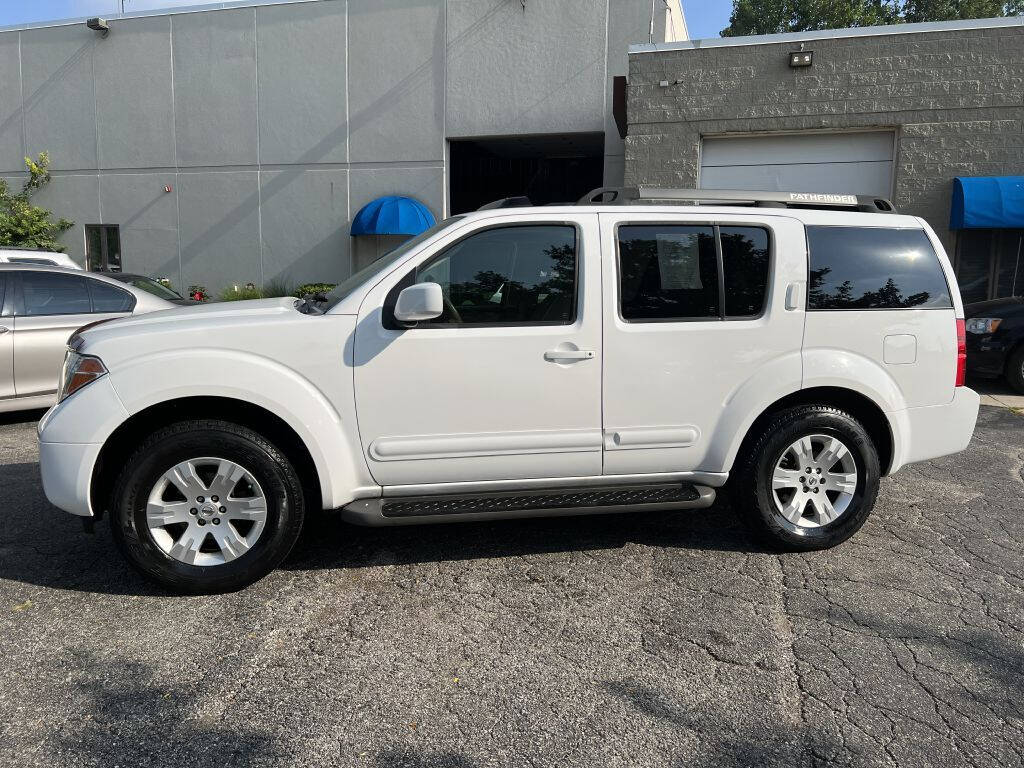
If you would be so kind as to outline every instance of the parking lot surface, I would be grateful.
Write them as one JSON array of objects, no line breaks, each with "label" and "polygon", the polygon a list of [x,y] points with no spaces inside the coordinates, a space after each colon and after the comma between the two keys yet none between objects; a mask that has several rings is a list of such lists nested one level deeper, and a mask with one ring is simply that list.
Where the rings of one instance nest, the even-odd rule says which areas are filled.
[{"label": "parking lot surface", "polygon": [[571,766],[1020,765],[1024,760],[1024,476],[1024,417],[1003,408],[985,407],[971,449],[960,455],[912,467],[884,480],[875,514],[855,539],[832,551],[801,555],[764,552],[749,538],[727,505],[701,511],[376,530],[353,528],[329,518],[315,524],[283,569],[241,593],[212,597],[174,598],[140,581],[116,553],[106,524],[87,537],[76,520],[48,506],[39,486],[33,423],[28,416],[0,421],[0,761],[1,766],[446,766]]}]

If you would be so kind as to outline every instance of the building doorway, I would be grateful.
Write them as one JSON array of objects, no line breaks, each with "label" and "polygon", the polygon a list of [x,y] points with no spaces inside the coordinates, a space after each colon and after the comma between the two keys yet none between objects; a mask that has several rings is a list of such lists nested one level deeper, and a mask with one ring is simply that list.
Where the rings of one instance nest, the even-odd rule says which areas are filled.
[{"label": "building doorway", "polygon": [[475,210],[485,204],[501,198],[526,195],[536,205],[575,202],[587,192],[603,183],[604,134],[600,133],[586,133],[450,140],[449,174],[450,212],[456,214]]},{"label": "building doorway", "polygon": [[958,231],[956,253],[956,272],[962,299],[965,304],[991,299],[1024,295],[1024,229],[966,229]]}]

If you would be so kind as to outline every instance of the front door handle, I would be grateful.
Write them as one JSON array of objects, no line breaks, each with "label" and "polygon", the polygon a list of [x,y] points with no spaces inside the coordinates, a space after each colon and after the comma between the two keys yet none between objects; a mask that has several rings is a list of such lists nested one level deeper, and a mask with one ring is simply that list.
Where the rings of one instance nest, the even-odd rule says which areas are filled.
[{"label": "front door handle", "polygon": [[592,350],[563,350],[556,349],[544,352],[544,359],[548,361],[556,362],[580,360],[592,359],[596,357],[596,352]]},{"label": "front door handle", "polygon": [[8,333],[10,330],[8,327],[0,326],[0,335]]}]

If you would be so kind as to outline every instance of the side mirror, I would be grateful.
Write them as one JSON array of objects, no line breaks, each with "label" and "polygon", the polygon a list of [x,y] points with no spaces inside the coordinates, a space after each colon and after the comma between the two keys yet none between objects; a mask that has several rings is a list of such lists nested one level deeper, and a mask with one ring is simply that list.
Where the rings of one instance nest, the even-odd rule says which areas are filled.
[{"label": "side mirror", "polygon": [[433,319],[442,315],[444,307],[442,290],[440,284],[429,282],[412,285],[404,289],[399,293],[394,310],[394,317],[398,322],[413,324],[420,321]]}]

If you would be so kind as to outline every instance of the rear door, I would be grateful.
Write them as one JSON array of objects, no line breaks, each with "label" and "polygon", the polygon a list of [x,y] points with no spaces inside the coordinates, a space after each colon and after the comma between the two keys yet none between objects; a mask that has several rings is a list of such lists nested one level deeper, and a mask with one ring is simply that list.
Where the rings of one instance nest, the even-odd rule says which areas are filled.
[{"label": "rear door", "polygon": [[13,291],[8,290],[7,286],[10,280],[8,275],[0,273],[0,399],[11,398],[15,395],[13,363],[13,330],[14,326],[13,307]]},{"label": "rear door", "polygon": [[136,303],[133,294],[102,281],[56,271],[24,271],[17,273],[20,280],[19,300],[14,321],[14,376],[15,390],[18,397],[30,397],[54,393],[58,386],[60,370],[68,340],[78,328],[95,321],[129,315]]},{"label": "rear door", "polygon": [[604,286],[604,473],[617,474],[693,471],[722,472],[729,444],[757,404],[799,388],[801,379],[801,348],[804,319],[802,300],[806,278],[806,249],[802,224],[785,216],[679,213],[631,213],[627,210],[601,215]]}]

